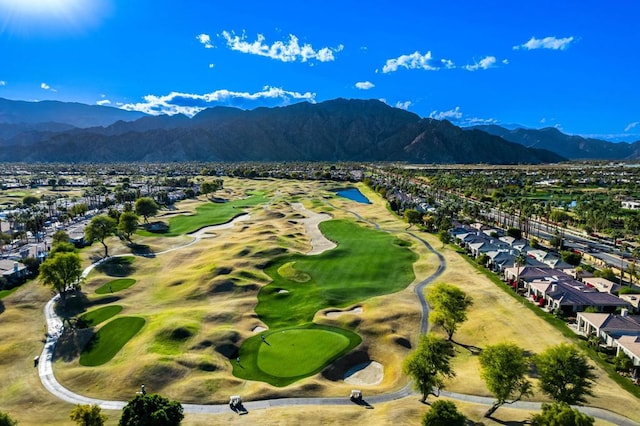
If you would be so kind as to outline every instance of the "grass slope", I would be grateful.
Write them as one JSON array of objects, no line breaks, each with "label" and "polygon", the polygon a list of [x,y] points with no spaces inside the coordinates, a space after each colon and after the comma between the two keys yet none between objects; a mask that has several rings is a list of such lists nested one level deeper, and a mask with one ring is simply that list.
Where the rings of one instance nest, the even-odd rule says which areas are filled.
[{"label": "grass slope", "polygon": [[237,216],[243,213],[243,209],[254,206],[267,201],[267,199],[262,192],[255,192],[248,198],[235,200],[224,203],[206,203],[196,208],[196,214],[190,215],[180,215],[169,219],[169,231],[162,234],[156,234],[145,231],[139,231],[138,234],[146,236],[166,236],[171,237],[190,233],[198,230],[206,226],[220,224],[228,222]]},{"label": "grass slope", "polygon": [[[281,258],[265,268],[265,272],[272,278],[273,282],[262,289],[258,297],[259,302],[256,308],[256,314],[272,329],[310,323],[317,311],[330,307],[344,307],[369,298],[398,291],[409,285],[415,278],[412,266],[418,256],[406,247],[406,243],[387,233],[363,227],[346,220],[334,220],[321,223],[321,230],[329,239],[340,242],[338,247],[317,256],[293,255]],[[292,273],[293,267],[298,273]]]},{"label": "grass slope", "polygon": [[99,308],[86,313],[79,317],[79,320],[83,322],[89,327],[95,326],[105,321],[118,314],[122,311],[123,307],[119,305],[110,305],[103,307]]},{"label": "grass slope", "polygon": [[79,361],[81,365],[88,366],[97,366],[105,364],[113,358],[118,352],[132,337],[138,333],[145,323],[145,319],[138,317],[123,317],[117,318],[103,326],[93,337],[82,353]]}]

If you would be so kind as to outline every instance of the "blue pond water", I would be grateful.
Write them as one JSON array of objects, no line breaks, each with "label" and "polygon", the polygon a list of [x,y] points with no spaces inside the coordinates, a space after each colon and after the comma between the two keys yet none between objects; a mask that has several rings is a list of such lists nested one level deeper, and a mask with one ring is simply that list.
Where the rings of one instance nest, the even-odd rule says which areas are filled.
[{"label": "blue pond water", "polygon": [[372,204],[357,188],[347,188],[345,189],[337,190],[336,193],[340,196],[362,204]]}]

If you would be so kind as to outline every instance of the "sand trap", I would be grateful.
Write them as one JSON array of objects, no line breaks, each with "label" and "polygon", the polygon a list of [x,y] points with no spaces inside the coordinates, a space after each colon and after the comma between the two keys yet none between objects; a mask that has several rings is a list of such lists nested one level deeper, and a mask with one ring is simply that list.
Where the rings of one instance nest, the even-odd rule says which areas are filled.
[{"label": "sand trap", "polygon": [[330,215],[325,213],[319,214],[306,209],[301,203],[291,203],[292,208],[308,217],[299,221],[304,224],[306,232],[310,236],[311,240],[312,249],[305,254],[310,255],[322,254],[325,251],[335,248],[336,244],[331,241],[324,236],[319,229],[318,225],[322,222],[331,219]]},{"label": "sand trap", "polygon": [[192,233],[188,234],[197,238],[209,238],[217,236],[213,231],[219,230],[230,229],[233,227],[236,222],[246,221],[250,219],[250,215],[247,213],[235,217],[232,221],[223,224],[207,226],[200,229]]},{"label": "sand trap", "polygon": [[281,294],[285,294],[289,293],[289,291],[284,289],[279,289],[277,293]]},{"label": "sand trap", "polygon": [[345,314],[362,314],[363,310],[362,306],[357,306],[350,310],[346,311],[341,311],[337,310],[327,311],[325,314],[326,317],[331,318],[335,318]]},{"label": "sand trap", "polygon": [[251,331],[255,333],[257,333],[262,332],[268,330],[264,327],[260,326],[255,326]]},{"label": "sand trap", "polygon": [[360,386],[367,385],[371,386],[380,384],[382,382],[384,375],[384,369],[383,365],[375,361],[371,361],[371,362],[354,366],[345,373],[344,381],[347,383]]}]

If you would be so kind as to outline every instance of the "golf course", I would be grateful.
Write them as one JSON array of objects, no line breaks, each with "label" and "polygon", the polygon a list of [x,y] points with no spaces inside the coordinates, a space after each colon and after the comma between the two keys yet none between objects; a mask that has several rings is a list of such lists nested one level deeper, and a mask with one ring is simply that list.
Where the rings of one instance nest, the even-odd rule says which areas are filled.
[{"label": "golf course", "polygon": [[[139,231],[131,237],[136,247],[147,247],[144,256],[115,237],[105,240],[113,257],[87,270],[81,292],[68,298],[66,311],[57,309],[65,327],[53,351],[52,366],[57,382],[74,393],[101,400],[128,401],[144,382],[147,390],[189,404],[227,404],[230,395],[240,395],[247,401],[296,397],[348,397],[351,389],[361,388],[367,397],[397,392],[409,383],[401,364],[418,341],[422,311],[413,290],[437,270],[439,263],[434,253],[407,229],[407,223],[387,212],[383,200],[362,184],[357,187],[372,203],[358,203],[337,195],[331,182],[266,179],[254,180],[229,178],[213,201],[203,197],[183,201],[150,219],[167,223],[167,233]],[[51,297],[50,291],[34,281],[2,298],[0,353],[11,384],[0,383],[0,404],[23,424],[68,424],[68,412],[73,405],[58,400],[43,388],[30,362],[42,349],[43,306]],[[516,340],[532,354],[565,338],[510,298],[448,247],[441,250],[448,267],[437,280],[454,284],[473,295],[475,302],[455,339],[467,345],[481,347],[504,340]],[[373,424],[417,424],[426,408],[411,396],[375,405],[375,411],[357,407],[274,408],[255,411],[241,418],[232,413],[212,415],[188,413],[183,425],[250,423],[293,424],[293,420],[312,415],[324,423],[363,421]],[[461,346],[456,348],[455,367],[457,375],[446,383],[447,390],[474,395],[491,396],[478,376],[478,359]],[[598,387],[589,404],[606,408],[615,400],[630,408],[636,403],[599,370]],[[80,251],[86,268],[99,259],[104,249],[97,243]],[[528,417],[525,409],[500,408],[499,419],[506,422]],[[485,406],[468,401],[457,405],[470,417],[480,419]],[[110,424],[117,424],[119,411],[104,410]],[[352,372],[363,372],[357,387],[349,381]],[[419,234],[434,247],[442,246],[432,235]],[[375,375],[366,368],[378,364]],[[545,398],[536,392],[532,399],[538,401]],[[622,408],[622,413],[633,418],[633,413]],[[39,408],[26,414],[35,403]]]}]

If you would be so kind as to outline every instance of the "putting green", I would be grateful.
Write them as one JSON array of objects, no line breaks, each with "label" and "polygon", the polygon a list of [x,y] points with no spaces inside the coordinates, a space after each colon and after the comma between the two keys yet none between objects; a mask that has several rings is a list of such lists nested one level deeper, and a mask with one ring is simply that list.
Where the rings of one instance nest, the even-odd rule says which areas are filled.
[{"label": "putting green", "polygon": [[332,359],[349,346],[350,340],[343,335],[326,330],[302,329],[288,329],[269,334],[259,348],[257,364],[262,371],[270,375],[282,377],[296,377],[311,374],[325,365],[327,361]]},{"label": "putting green", "polygon": [[113,280],[107,283],[95,290],[96,294],[106,294],[120,291],[128,288],[132,286],[136,283],[135,279],[128,278],[119,279]]}]

